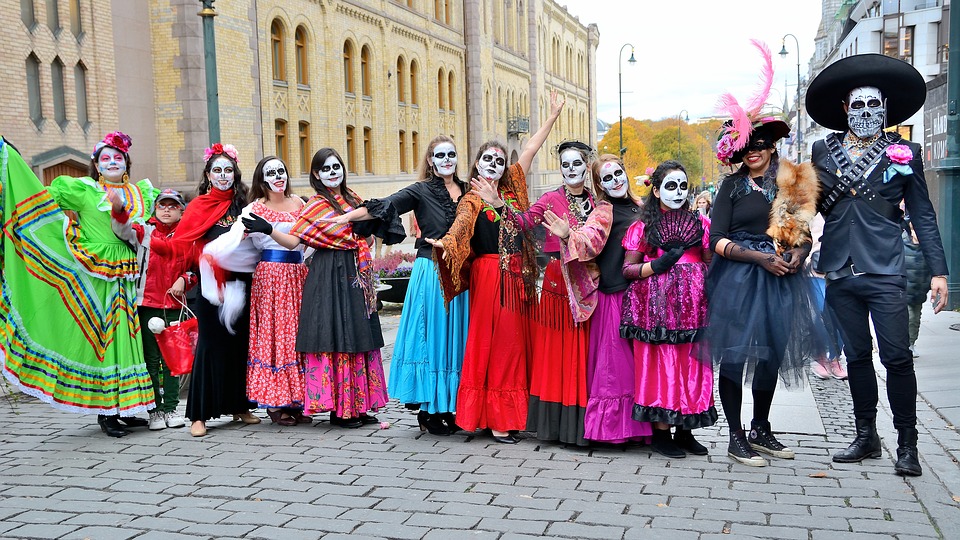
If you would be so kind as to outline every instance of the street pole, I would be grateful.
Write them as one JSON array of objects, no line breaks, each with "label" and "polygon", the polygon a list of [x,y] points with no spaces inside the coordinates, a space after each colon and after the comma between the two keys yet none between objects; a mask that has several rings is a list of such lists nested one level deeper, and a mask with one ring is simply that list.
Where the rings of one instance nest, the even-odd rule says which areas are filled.
[{"label": "street pole", "polygon": [[801,112],[800,95],[801,91],[800,68],[800,59],[799,42],[794,34],[788,33],[783,36],[782,41],[782,48],[778,55],[785,58],[788,53],[785,47],[785,41],[788,36],[794,39],[797,51],[797,77],[796,100],[797,122],[796,140],[797,148],[797,163],[802,162],[802,133]]},{"label": "street pole", "polygon": [[619,137],[618,156],[622,159],[626,149],[623,144],[623,132],[622,93],[622,53],[626,47],[630,47],[631,53],[628,63],[636,64],[636,60],[634,56],[634,45],[627,43],[621,47],[618,57],[618,89],[619,111]]},{"label": "street pole", "polygon": [[947,104],[946,157],[940,161],[939,174],[941,180],[938,216],[948,267],[952,273],[948,276],[948,302],[947,309],[957,309],[960,305],[960,246],[960,235],[957,231],[960,226],[960,137],[958,133],[960,129],[960,79],[960,10],[960,6],[953,6],[949,11],[949,54],[947,70]]},{"label": "street pole", "polygon": [[214,17],[218,15],[213,6],[214,0],[201,0],[202,8],[198,14],[203,20],[204,54],[206,82],[206,93],[209,137],[211,145],[220,142],[220,126],[218,92],[215,37],[214,28]]},{"label": "street pole", "polygon": [[678,144],[677,157],[677,161],[679,161],[681,156],[681,121],[686,113],[686,120],[689,121],[689,113],[683,108],[678,115],[678,135],[677,140]]}]

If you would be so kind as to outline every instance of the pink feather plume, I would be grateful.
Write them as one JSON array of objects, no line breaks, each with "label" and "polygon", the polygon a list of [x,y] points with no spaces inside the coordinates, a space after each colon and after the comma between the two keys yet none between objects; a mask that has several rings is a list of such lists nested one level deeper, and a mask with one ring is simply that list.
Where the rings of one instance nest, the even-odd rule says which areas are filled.
[{"label": "pink feather plume", "polygon": [[774,70],[772,58],[772,54],[768,46],[762,41],[755,39],[750,39],[753,46],[759,50],[763,58],[764,62],[760,76],[761,85],[757,92],[747,101],[745,107],[747,114],[752,117],[757,115],[766,103],[774,80]]},{"label": "pink feather plume", "polygon": [[720,96],[717,108],[718,111],[730,116],[733,126],[726,131],[732,131],[740,134],[733,142],[733,150],[740,150],[747,144],[752,127],[752,123],[747,111],[740,105],[735,97],[729,93],[725,93]]}]

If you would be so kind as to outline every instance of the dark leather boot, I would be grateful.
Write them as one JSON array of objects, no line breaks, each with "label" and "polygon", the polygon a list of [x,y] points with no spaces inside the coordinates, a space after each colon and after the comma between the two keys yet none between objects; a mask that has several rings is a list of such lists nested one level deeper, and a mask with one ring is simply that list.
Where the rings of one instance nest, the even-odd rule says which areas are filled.
[{"label": "dark leather boot", "polygon": [[119,416],[112,416],[98,415],[98,423],[102,431],[109,436],[118,438],[127,435],[128,433],[119,422]]},{"label": "dark leather boot", "polygon": [[875,459],[880,458],[882,453],[880,441],[876,428],[876,422],[875,418],[868,419],[860,418],[855,419],[856,432],[856,436],[847,449],[834,454],[832,458],[834,462],[845,463],[851,463],[860,462],[864,459],[869,458]]},{"label": "dark leather boot", "polygon": [[898,436],[897,460],[895,464],[895,470],[897,474],[904,476],[922,476],[922,470],[919,461],[917,445],[918,433],[917,428],[900,428]]}]

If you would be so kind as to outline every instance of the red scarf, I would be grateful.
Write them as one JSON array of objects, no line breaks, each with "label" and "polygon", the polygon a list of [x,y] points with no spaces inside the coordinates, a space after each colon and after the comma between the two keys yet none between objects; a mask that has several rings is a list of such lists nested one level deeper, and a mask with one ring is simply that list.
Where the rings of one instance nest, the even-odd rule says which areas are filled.
[{"label": "red scarf", "polygon": [[225,191],[214,188],[208,193],[197,197],[189,203],[177,228],[173,238],[180,242],[195,242],[203,237],[222,217],[226,215],[233,201],[235,194],[233,189]]}]

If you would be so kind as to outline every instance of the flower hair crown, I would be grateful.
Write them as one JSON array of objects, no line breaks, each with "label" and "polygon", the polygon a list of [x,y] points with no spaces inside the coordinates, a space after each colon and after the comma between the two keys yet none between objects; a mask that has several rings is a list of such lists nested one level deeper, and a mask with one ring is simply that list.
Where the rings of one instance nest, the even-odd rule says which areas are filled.
[{"label": "flower hair crown", "polygon": [[101,142],[97,142],[91,155],[91,159],[95,159],[96,154],[103,148],[107,146],[114,148],[126,154],[132,145],[132,139],[127,135],[120,131],[114,131],[106,135]]},{"label": "flower hair crown", "polygon": [[236,148],[230,144],[215,143],[210,147],[204,150],[204,161],[206,162],[216,155],[226,155],[232,158],[235,162],[239,163],[238,153]]}]

